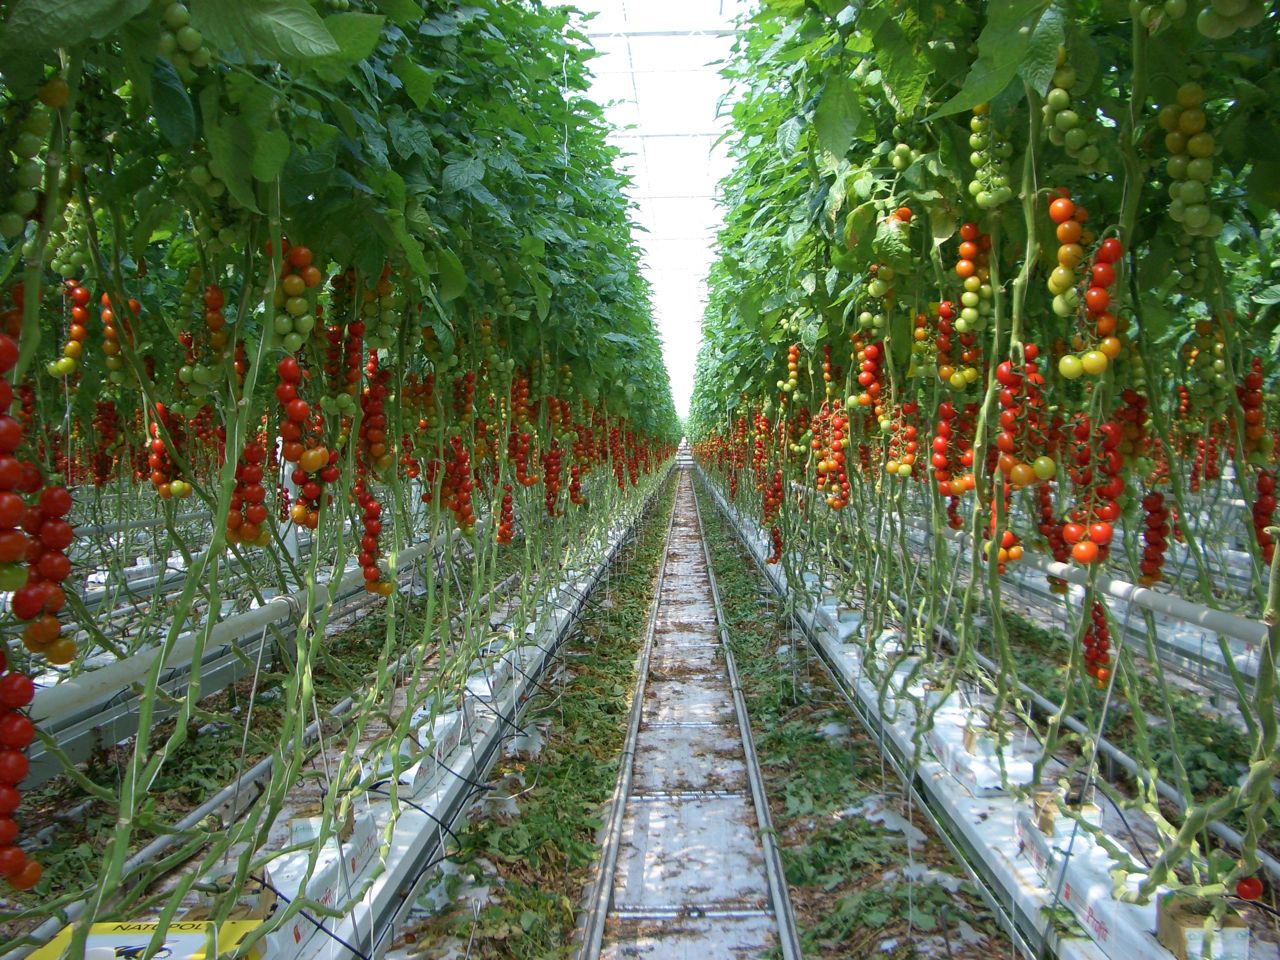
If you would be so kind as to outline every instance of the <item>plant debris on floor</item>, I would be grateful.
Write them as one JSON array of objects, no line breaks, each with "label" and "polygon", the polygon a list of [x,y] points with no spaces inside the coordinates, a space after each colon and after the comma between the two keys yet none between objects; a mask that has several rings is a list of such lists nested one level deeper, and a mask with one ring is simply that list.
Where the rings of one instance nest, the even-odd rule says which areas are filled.
[{"label": "plant debris on floor", "polygon": [[521,722],[519,750],[508,752],[488,778],[495,790],[475,805],[439,881],[424,895],[394,948],[392,956],[465,956],[476,958],[544,960],[575,955],[573,932],[581,893],[598,854],[597,835],[617,774],[635,680],[638,651],[643,641],[676,488],[674,473],[633,540],[613,566],[608,583],[598,588],[580,622],[580,629],[564,647],[565,669],[543,682],[544,691],[531,703]]},{"label": "plant debris on floor", "polygon": [[819,958],[947,958],[957,960],[1012,956],[1011,947],[942,842],[903,796],[900,781],[883,763],[876,743],[858,724],[805,642],[792,636],[779,610],[761,603],[769,589],[740,548],[728,524],[699,488],[699,503],[732,648],[735,654],[805,956]]}]

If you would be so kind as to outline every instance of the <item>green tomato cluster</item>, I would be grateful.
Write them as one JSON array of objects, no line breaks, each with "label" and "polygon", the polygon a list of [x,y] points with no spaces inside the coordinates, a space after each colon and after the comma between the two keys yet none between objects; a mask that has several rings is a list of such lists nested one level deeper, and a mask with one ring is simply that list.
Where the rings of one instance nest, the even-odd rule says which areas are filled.
[{"label": "green tomato cluster", "polygon": [[904,171],[919,158],[919,152],[906,144],[899,141],[890,152],[890,161],[894,170],[898,172]]},{"label": "green tomato cluster", "polygon": [[1221,217],[1212,211],[1209,185],[1214,173],[1213,158],[1217,146],[1213,134],[1206,129],[1208,118],[1203,108],[1204,92],[1198,83],[1188,82],[1178,88],[1176,102],[1163,107],[1158,114],[1158,124],[1166,131],[1165,144],[1171,155],[1166,164],[1171,201],[1168,214],[1191,236],[1217,237],[1225,224]]},{"label": "green tomato cluster", "polygon": [[1064,148],[1069,156],[1087,170],[1096,171],[1101,169],[1101,154],[1097,141],[1096,117],[1083,118],[1073,106],[1072,88],[1077,85],[1076,71],[1066,63],[1059,65],[1053,76],[1052,84],[1041,111],[1048,140],[1056,146]]},{"label": "green tomato cluster", "polygon": [[970,181],[968,188],[976,204],[983,210],[994,209],[1011,200],[1013,195],[1005,162],[1012,156],[1012,146],[995,127],[990,118],[988,104],[982,104],[974,109],[970,122],[970,161],[975,170],[974,179]]},{"label": "green tomato cluster", "polygon": [[368,292],[361,305],[362,318],[366,326],[365,340],[369,347],[375,349],[388,349],[395,343],[403,302],[403,294],[396,290],[386,295]]},{"label": "green tomato cluster", "polygon": [[[83,221],[77,200],[73,196],[64,209],[49,223],[44,258],[51,269],[65,279],[81,276],[89,262],[87,225]],[[35,236],[28,238],[23,249],[24,256],[30,261],[38,255]]]},{"label": "green tomato cluster", "polygon": [[20,237],[28,220],[35,214],[39,196],[37,191],[45,177],[45,164],[40,155],[52,128],[52,113],[44,104],[36,102],[18,123],[19,133],[13,138],[8,151],[0,151],[0,182],[7,190],[7,196],[3,198],[3,210],[0,214],[0,235],[9,240]]},{"label": "green tomato cluster", "polygon": [[896,277],[896,271],[888,264],[881,264],[874,274],[869,275],[865,290],[867,296],[872,302],[858,315],[859,328],[882,335],[887,328],[887,317],[891,304],[893,290],[892,285]]},{"label": "green tomato cluster", "polygon": [[1201,11],[1197,19],[1197,28],[1201,34],[1210,39],[1224,39],[1234,34],[1237,30],[1250,28],[1260,23],[1266,15],[1267,7],[1265,0],[1210,0],[1209,4]]},{"label": "green tomato cluster", "polygon": [[1184,293],[1197,293],[1202,290],[1209,274],[1207,265],[1212,241],[1204,236],[1182,235],[1175,251],[1173,265],[1177,278],[1177,289]]},{"label": "green tomato cluster", "polygon": [[160,15],[161,31],[157,48],[158,53],[169,60],[181,76],[188,78],[194,75],[194,70],[207,67],[211,63],[212,55],[201,33],[191,25],[191,14],[185,3],[166,0],[157,0],[155,5]]},{"label": "green tomato cluster", "polygon": [[1138,19],[1148,30],[1155,30],[1163,20],[1179,21],[1186,14],[1188,7],[1188,0],[1164,0],[1160,2],[1145,3],[1140,0],[1131,0],[1130,7],[1131,15]]}]

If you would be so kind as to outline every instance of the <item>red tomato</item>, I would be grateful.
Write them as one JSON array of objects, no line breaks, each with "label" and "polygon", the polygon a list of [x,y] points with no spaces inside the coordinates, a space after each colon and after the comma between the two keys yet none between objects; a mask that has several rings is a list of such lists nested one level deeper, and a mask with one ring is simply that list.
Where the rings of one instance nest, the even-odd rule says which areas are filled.
[{"label": "red tomato", "polygon": [[1255,876],[1241,878],[1237,881],[1236,892],[1239,897],[1246,900],[1256,900],[1261,897],[1263,890],[1263,885],[1261,880]]},{"label": "red tomato", "polygon": [[1069,198],[1064,196],[1056,199],[1051,202],[1049,209],[1049,215],[1055,224],[1060,224],[1072,219],[1075,213],[1075,205]]},{"label": "red tomato", "polygon": [[15,877],[20,874],[26,865],[26,855],[19,847],[12,845],[0,847],[0,875],[9,878]]},{"label": "red tomato", "polygon": [[29,768],[28,758],[21,752],[13,749],[0,749],[0,784],[18,785],[26,776]]},{"label": "red tomato", "polygon": [[1092,564],[1098,559],[1099,551],[1098,545],[1086,540],[1080,540],[1072,549],[1072,555],[1075,560],[1080,563],[1086,565]]},{"label": "red tomato", "polygon": [[16,876],[9,878],[10,884],[18,890],[29,890],[38,883],[42,876],[42,867],[37,861],[28,859],[22,871]]},{"label": "red tomato", "polygon": [[[17,750],[23,749],[31,743],[34,738],[34,726],[26,715],[17,711],[10,711],[0,718],[0,745]],[[4,839],[0,837],[0,843]]]}]

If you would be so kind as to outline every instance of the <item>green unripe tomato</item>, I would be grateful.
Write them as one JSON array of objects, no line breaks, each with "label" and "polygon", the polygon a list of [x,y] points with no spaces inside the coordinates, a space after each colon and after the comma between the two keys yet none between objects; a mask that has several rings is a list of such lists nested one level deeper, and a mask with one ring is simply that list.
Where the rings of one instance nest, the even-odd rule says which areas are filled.
[{"label": "green unripe tomato", "polygon": [[1212,214],[1207,204],[1201,203],[1185,205],[1183,216],[1183,223],[1190,230],[1201,230],[1209,225]]},{"label": "green unripe tomato", "polygon": [[36,157],[43,144],[43,138],[33,133],[24,131],[16,137],[11,149],[21,159],[30,159]]},{"label": "green unripe tomato", "polygon": [[175,36],[178,47],[184,52],[189,54],[200,48],[203,41],[202,33],[190,26],[185,26],[176,32]]},{"label": "green unripe tomato", "polygon": [[20,188],[30,190],[39,186],[44,176],[44,165],[37,159],[26,159],[15,171],[15,182]]},{"label": "green unripe tomato", "polygon": [[13,592],[26,585],[28,578],[28,572],[25,564],[19,563],[5,563],[0,565],[0,592]]},{"label": "green unripe tomato", "polygon": [[295,353],[302,348],[305,339],[299,334],[295,332],[291,332],[283,338],[283,345],[285,349],[291,353]]},{"label": "green unripe tomato", "polygon": [[1049,91],[1046,97],[1045,105],[1056,113],[1065,110],[1070,107],[1071,101],[1071,97],[1069,91],[1062,87],[1053,87]]},{"label": "green unripe tomato", "polygon": [[276,335],[283,337],[293,333],[293,318],[287,314],[277,313],[273,320],[273,329]]},{"label": "green unripe tomato", "polygon": [[38,107],[30,112],[23,120],[20,126],[21,130],[35,135],[43,140],[47,137],[52,127],[52,118],[50,112],[42,107]]},{"label": "green unripe tomato", "polygon": [[35,210],[38,200],[37,196],[33,190],[17,190],[10,197],[10,209],[24,217],[30,214]]},{"label": "green unripe tomato", "polygon": [[294,331],[304,336],[309,335],[314,329],[316,325],[316,319],[313,314],[309,313],[296,317],[293,322],[293,327]]},{"label": "green unripe tomato", "polygon": [[1039,480],[1044,481],[1052,479],[1056,474],[1056,464],[1054,460],[1047,456],[1039,456],[1032,462],[1032,468],[1035,475]]},{"label": "green unripe tomato", "polygon": [[1204,183],[1208,182],[1213,177],[1213,163],[1211,158],[1203,157],[1198,157],[1193,159],[1189,159],[1185,165],[1185,174],[1187,178]]},{"label": "green unripe tomato", "polygon": [[172,30],[176,31],[188,25],[191,19],[189,10],[184,3],[175,2],[168,5],[164,12],[163,18],[166,25]]}]

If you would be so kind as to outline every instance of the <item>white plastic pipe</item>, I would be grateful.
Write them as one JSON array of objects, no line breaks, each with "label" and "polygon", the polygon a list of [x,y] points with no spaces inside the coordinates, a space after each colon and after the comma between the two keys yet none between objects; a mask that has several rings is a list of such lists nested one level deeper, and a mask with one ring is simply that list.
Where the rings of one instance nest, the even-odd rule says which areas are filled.
[{"label": "white plastic pipe", "polygon": [[[30,716],[37,724],[52,718],[71,715],[101,701],[114,691],[125,691],[149,673],[162,650],[156,647],[67,679],[53,686],[37,689]],[[306,603],[307,589],[300,589],[290,594],[273,597],[260,607],[231,617],[209,629],[206,650],[213,650],[260,631],[270,625],[289,620]],[[177,637],[163,666],[176,668],[190,665],[193,652],[205,628],[201,627]],[[413,563],[427,551],[431,544],[424,542],[402,551],[396,557],[398,570]],[[364,577],[359,568],[342,574],[337,586],[338,594],[357,587]],[[320,609],[327,602],[333,580],[314,593],[311,610]]]}]

